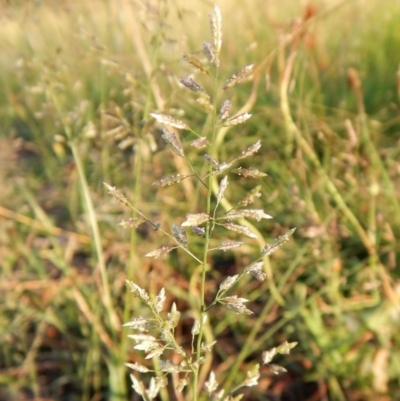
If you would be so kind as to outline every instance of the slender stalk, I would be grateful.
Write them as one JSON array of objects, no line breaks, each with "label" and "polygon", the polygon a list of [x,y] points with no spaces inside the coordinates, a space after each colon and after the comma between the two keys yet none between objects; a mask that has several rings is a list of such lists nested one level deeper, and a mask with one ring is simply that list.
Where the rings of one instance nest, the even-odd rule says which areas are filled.
[{"label": "slender stalk", "polygon": [[72,133],[69,125],[65,122],[58,99],[50,88],[50,94],[54,104],[58,112],[63,125],[64,131],[69,141],[69,145],[74,159],[81,185],[85,203],[89,217],[89,221],[92,228],[95,248],[96,251],[103,289],[103,298],[110,323],[110,328],[113,333],[116,334],[116,329],[120,327],[120,321],[113,307],[111,299],[111,295],[105,263],[101,241],[101,237],[93,204],[83,166],[76,144],[72,137]]},{"label": "slender stalk", "polygon": [[[100,273],[102,287],[100,292],[103,303],[106,310],[106,318],[108,321],[108,326],[115,340],[121,326],[120,320],[115,310],[112,302],[111,293],[101,240],[101,237],[95,211],[83,165],[77,145],[73,137],[72,131],[69,125],[65,120],[60,103],[52,88],[48,88],[48,92],[56,108],[64,130],[70,149],[72,153],[77,170],[82,190],[84,202],[86,207],[93,236],[95,249]],[[117,380],[110,380],[110,385],[113,396],[117,400],[124,397],[126,393],[126,384],[124,379],[119,374]],[[122,354],[113,355],[116,359],[116,365],[121,367],[121,360]],[[110,370],[110,377],[114,372]]]},{"label": "slender stalk", "polygon": [[[206,311],[205,298],[205,287],[207,267],[207,260],[210,240],[212,232],[212,226],[210,221],[207,221],[206,226],[206,233],[205,242],[203,250],[203,254],[200,289],[200,324],[199,333],[197,338],[196,355],[196,361],[199,362],[201,355],[201,346],[204,330],[204,316]],[[218,69],[217,67],[214,83],[214,110],[212,116],[212,138],[210,144],[210,153],[214,153],[214,147],[217,125],[216,105],[218,90]],[[206,206],[206,213],[211,216],[211,198],[213,193],[212,188],[212,183],[213,179],[212,172],[212,163],[210,163],[208,171],[207,199]],[[196,374],[194,374],[193,387],[193,401],[198,400],[198,379],[200,366],[198,365]]]},{"label": "slender stalk", "polygon": [[84,171],[83,165],[75,144],[72,140],[70,143],[70,148],[73,155],[80,179],[84,198],[88,213],[94,239],[95,248],[97,256],[101,278],[102,285],[104,293],[103,294],[104,303],[110,320],[110,328],[114,334],[121,324],[119,319],[113,308],[110,289],[101,241],[100,231],[98,225],[93,203],[90,194],[89,188]]}]

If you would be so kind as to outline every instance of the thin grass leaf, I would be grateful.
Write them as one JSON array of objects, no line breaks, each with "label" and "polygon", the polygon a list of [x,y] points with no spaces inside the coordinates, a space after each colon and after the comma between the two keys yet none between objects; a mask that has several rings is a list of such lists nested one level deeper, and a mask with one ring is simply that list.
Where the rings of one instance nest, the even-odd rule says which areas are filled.
[{"label": "thin grass leaf", "polygon": [[170,147],[174,152],[176,154],[179,156],[184,157],[184,151],[182,147],[175,134],[169,131],[165,128],[163,128],[163,134],[161,135],[164,140]]},{"label": "thin grass leaf", "polygon": [[180,120],[179,120],[167,115],[155,113],[150,113],[151,116],[157,120],[161,124],[173,127],[177,129],[183,129],[190,130],[190,128],[187,124]]},{"label": "thin grass leaf", "polygon": [[189,227],[197,226],[201,224],[210,220],[211,218],[208,214],[204,213],[199,213],[195,214],[188,214],[186,215],[186,219],[182,224],[182,226],[191,226]]},{"label": "thin grass leaf", "polygon": [[185,248],[186,248],[188,244],[188,240],[187,235],[184,229],[180,227],[175,224],[173,224],[172,227],[173,235],[179,243],[181,245]]},{"label": "thin grass leaf", "polygon": [[243,151],[237,160],[243,159],[253,155],[261,148],[261,142],[259,139],[255,144],[251,145],[247,150]]},{"label": "thin grass leaf", "polygon": [[252,115],[246,112],[235,116],[228,118],[223,124],[225,127],[230,126],[241,124],[248,120]]},{"label": "thin grass leaf", "polygon": [[218,224],[229,230],[237,232],[243,235],[247,236],[251,238],[258,238],[257,235],[250,231],[250,229],[246,226],[239,225],[231,223],[226,223],[222,224]]},{"label": "thin grass leaf", "polygon": [[191,64],[200,71],[210,76],[211,76],[211,74],[209,68],[202,63],[196,56],[189,54],[184,54],[183,59],[184,57],[184,60]]},{"label": "thin grass leaf", "polygon": [[258,169],[250,167],[251,168],[244,168],[240,167],[231,171],[236,174],[244,177],[247,178],[247,177],[258,178],[267,176],[267,174],[261,172],[260,173]]},{"label": "thin grass leaf", "polygon": [[237,204],[240,206],[247,206],[255,202],[255,200],[261,197],[261,191],[260,193],[261,187],[261,185],[258,185],[246,194],[244,198]]},{"label": "thin grass leaf", "polygon": [[171,175],[163,178],[152,183],[152,185],[167,186],[174,185],[172,184],[178,183],[182,181],[188,177],[190,177],[186,175],[177,174],[175,175]]},{"label": "thin grass leaf", "polygon": [[146,254],[145,257],[152,257],[156,259],[162,256],[164,256],[166,255],[174,249],[176,249],[176,247],[171,247],[163,246],[163,247],[156,249]]},{"label": "thin grass leaf", "polygon": [[223,86],[223,90],[225,90],[234,86],[234,85],[242,83],[249,80],[251,78],[253,71],[254,64],[252,64],[245,67],[235,74],[232,75],[227,81],[224,87]]}]

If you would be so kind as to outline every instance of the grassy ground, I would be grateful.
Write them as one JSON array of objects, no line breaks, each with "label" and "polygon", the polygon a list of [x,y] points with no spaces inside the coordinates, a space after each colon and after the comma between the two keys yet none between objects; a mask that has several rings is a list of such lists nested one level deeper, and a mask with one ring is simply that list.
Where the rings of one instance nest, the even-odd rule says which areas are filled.
[{"label": "grassy ground", "polygon": [[[191,72],[180,56],[186,51],[200,52],[199,42],[209,37],[207,15],[212,7],[204,2],[52,1],[3,3],[0,13],[0,186],[0,289],[0,400],[43,399],[77,400],[127,399],[131,396],[124,362],[137,359],[120,324],[143,312],[123,284],[127,277],[156,290],[163,286],[181,304],[188,300],[197,275],[179,253],[153,262],[142,255],[164,244],[162,236],[148,228],[132,231],[118,227],[116,223],[130,213],[108,196],[102,182],[114,184],[139,207],[166,227],[197,210],[200,194],[189,182],[161,189],[149,184],[169,174],[185,173],[185,166],[163,147],[148,112],[167,111],[201,129],[205,117],[177,81]],[[249,63],[256,63],[255,82],[242,85],[231,100],[235,111],[244,107],[253,115],[246,127],[219,134],[219,160],[228,160],[261,137],[263,148],[251,162],[268,175],[263,181],[260,205],[275,218],[257,227],[268,241],[292,227],[297,227],[294,239],[270,259],[269,280],[260,286],[249,282],[239,290],[258,300],[256,317],[216,314],[216,333],[222,337],[216,359],[224,362],[220,374],[231,380],[230,374],[253,358],[256,350],[270,348],[285,339],[300,342],[289,357],[280,361],[291,373],[273,379],[266,374],[259,388],[245,398],[259,400],[280,396],[303,401],[313,394],[319,400],[400,400],[400,286],[399,282],[400,188],[400,79],[398,73],[400,48],[399,1],[296,1],[220,1],[223,18],[223,48],[221,57],[227,77]],[[225,253],[211,261],[210,288],[227,274],[234,274],[260,244],[253,242],[242,252]],[[238,177],[233,195],[239,200],[253,184]],[[254,335],[253,347],[243,346]]]}]

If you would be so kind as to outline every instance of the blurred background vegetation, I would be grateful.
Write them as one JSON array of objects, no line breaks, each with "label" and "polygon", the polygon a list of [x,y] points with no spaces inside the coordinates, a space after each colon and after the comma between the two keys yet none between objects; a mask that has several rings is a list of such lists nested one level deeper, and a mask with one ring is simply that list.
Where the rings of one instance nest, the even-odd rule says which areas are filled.
[{"label": "blurred background vegetation", "polygon": [[[202,195],[188,182],[165,188],[150,185],[153,181],[188,168],[163,147],[148,112],[163,111],[189,122],[193,129],[201,130],[206,117],[177,79],[193,72],[182,60],[183,52],[200,53],[203,41],[209,38],[208,16],[213,4],[207,1],[155,0],[45,1],[2,1],[0,13],[0,287],[0,400],[115,400],[136,399],[129,389],[128,372],[123,362],[139,360],[120,324],[143,313],[123,285],[127,277],[155,292],[165,285],[168,295],[183,308],[198,278],[184,256],[174,252],[167,258],[150,262],[142,255],[166,243],[160,234],[144,227],[134,232],[117,226],[118,221],[129,216],[129,211],[108,196],[102,182],[116,185],[135,205],[166,227],[182,222],[186,212],[196,212]],[[255,80],[229,92],[235,111],[245,105],[253,115],[248,124],[228,131],[218,149],[219,161],[227,161],[260,138],[263,150],[252,159],[252,165],[269,175],[262,182],[263,195],[258,205],[275,218],[257,227],[268,241],[292,227],[298,228],[291,242],[270,258],[269,280],[261,285],[249,282],[238,291],[256,304],[254,317],[216,314],[218,376],[227,377],[260,356],[262,350],[287,340],[300,342],[290,355],[279,361],[290,373],[273,378],[266,371],[258,388],[252,388],[245,400],[400,400],[400,155],[400,72],[400,1],[396,0],[269,0],[219,0],[223,18],[222,70],[226,78],[249,63],[256,63]],[[223,277],[244,267],[259,244],[250,242],[241,252],[228,252],[211,260],[210,292]],[[253,184],[239,177],[234,180],[232,198],[238,201]],[[179,334],[185,342],[185,326]]]}]

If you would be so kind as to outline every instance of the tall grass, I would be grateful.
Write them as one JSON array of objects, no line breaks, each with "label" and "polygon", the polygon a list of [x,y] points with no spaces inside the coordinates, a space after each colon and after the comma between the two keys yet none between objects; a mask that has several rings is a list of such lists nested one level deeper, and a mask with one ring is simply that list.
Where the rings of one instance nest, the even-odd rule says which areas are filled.
[{"label": "tall grass", "polygon": [[[157,178],[185,169],[176,157],[170,163],[168,150],[151,128],[148,112],[172,108],[177,118],[199,125],[202,115],[189,95],[183,98],[176,74],[192,73],[180,60],[185,50],[202,51],[198,41],[207,31],[204,21],[210,6],[201,2],[189,6],[180,2],[120,2],[53,2],[5,4],[1,12],[0,169],[1,195],[0,199],[1,309],[1,398],[20,399],[24,396],[88,399],[94,397],[126,399],[130,387],[124,362],[135,357],[119,324],[143,309],[125,290],[125,278],[143,283],[151,282],[153,293],[164,285],[180,308],[193,290],[199,276],[188,274],[186,257],[172,252],[168,258],[151,261],[140,257],[161,244],[161,233],[141,228],[138,232],[115,228],[115,220],[132,217],[121,204],[109,203],[101,182],[111,182],[135,205],[165,228],[182,216],[189,198],[194,212],[201,206],[201,190],[184,182],[180,192],[173,187],[160,189],[150,185]],[[253,390],[253,397],[277,394],[287,379],[286,393],[305,388],[304,380],[316,383],[315,391],[335,399],[377,398],[377,394],[398,398],[398,302],[399,224],[398,69],[399,39],[397,2],[360,1],[299,3],[289,1],[276,3],[253,0],[249,2],[219,2],[224,18],[222,60],[230,60],[224,67],[228,77],[240,67],[255,62],[255,81],[236,88],[233,103],[253,115],[238,138],[223,130],[217,137],[218,159],[227,160],[261,138],[263,151],[250,161],[269,176],[262,181],[262,207],[275,218],[258,228],[262,237],[272,239],[292,226],[297,226],[296,237],[265,266],[270,278],[264,285],[237,289],[251,293],[250,304],[260,305],[255,314],[265,319],[238,321],[230,315],[217,316],[216,335],[223,338],[215,359],[235,368],[215,372],[225,377],[257,357],[248,349],[234,346],[254,337],[253,348],[272,347],[286,339],[300,341],[295,353],[296,361],[278,360],[292,372],[292,378],[263,376],[259,394]],[[227,253],[212,260],[211,287],[247,263],[254,247],[245,247],[243,253]],[[236,196],[240,199],[252,186],[239,177]]]}]

